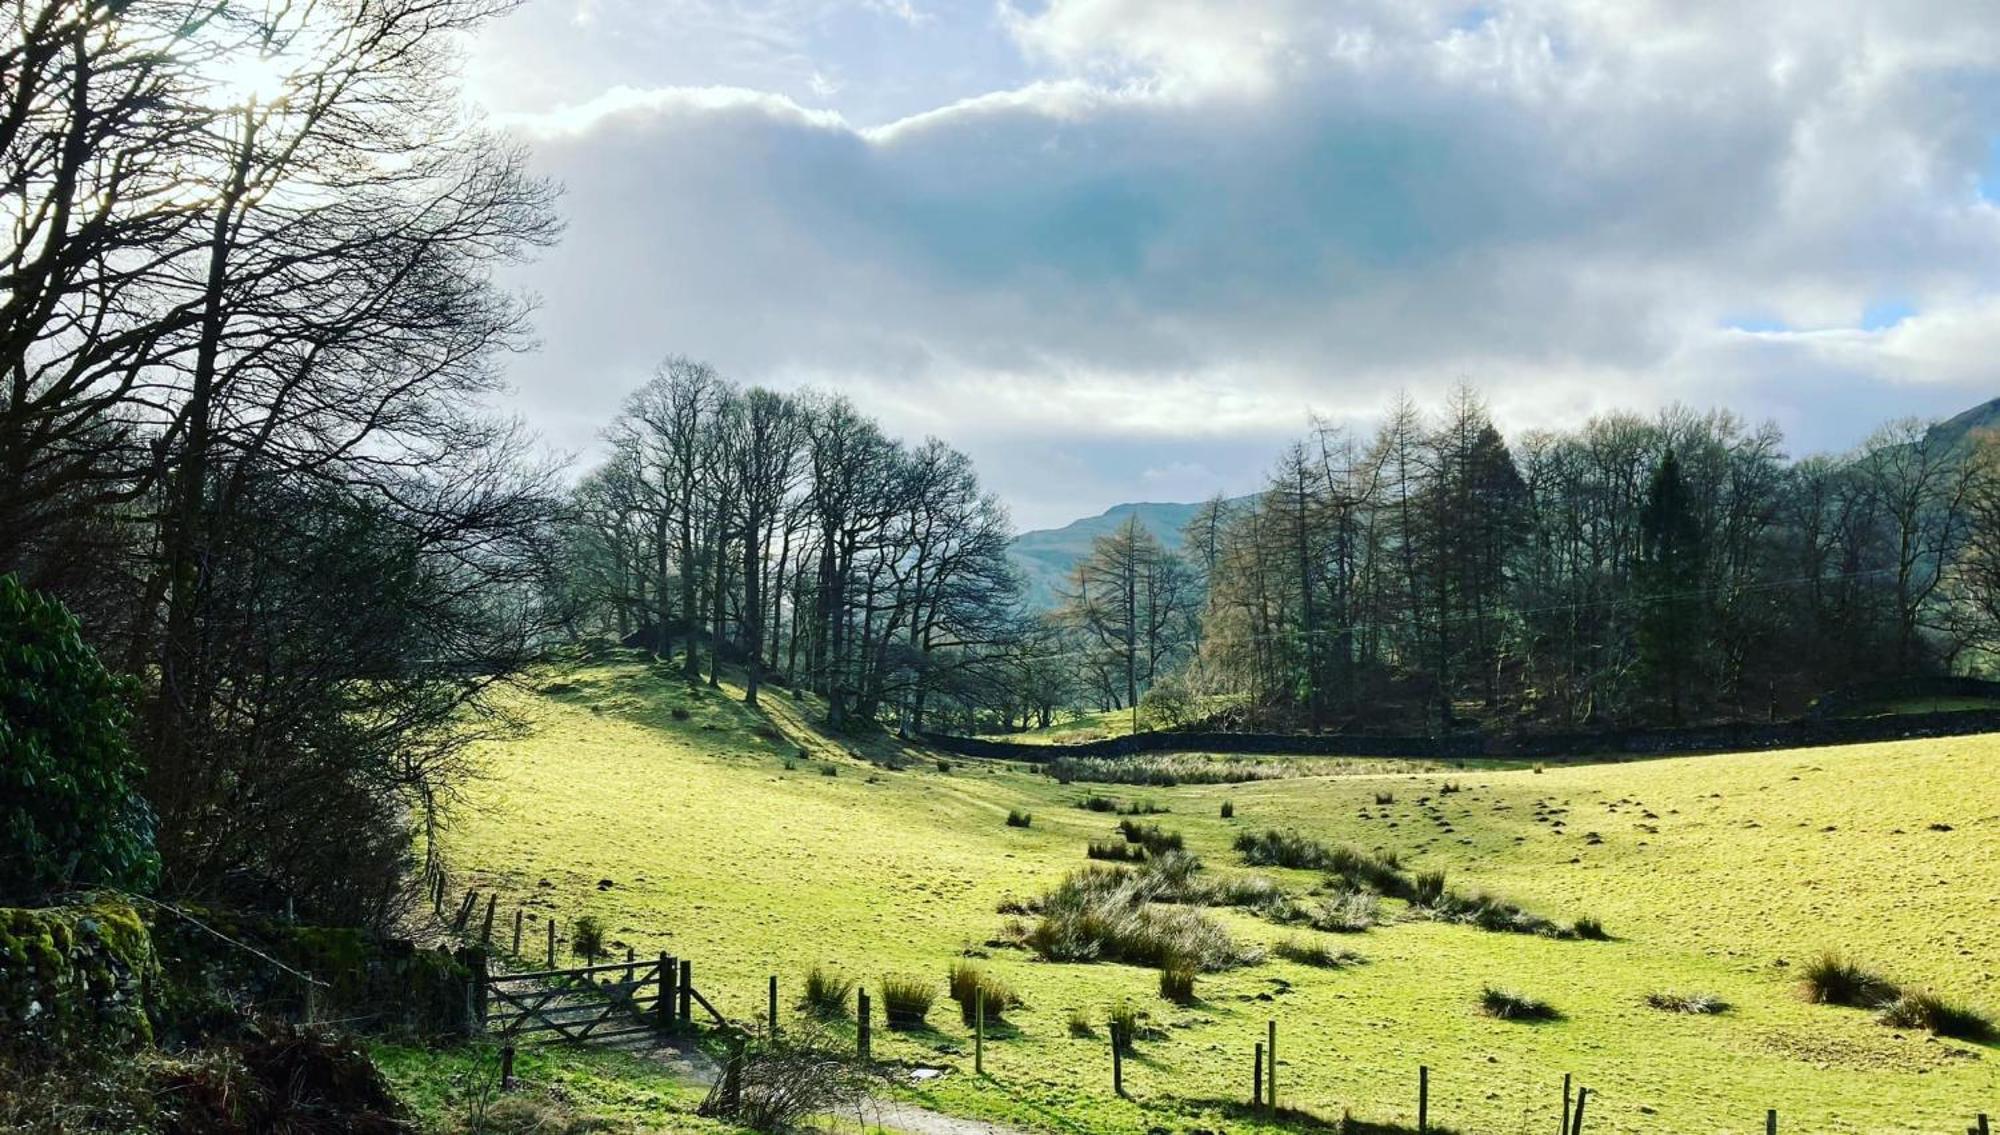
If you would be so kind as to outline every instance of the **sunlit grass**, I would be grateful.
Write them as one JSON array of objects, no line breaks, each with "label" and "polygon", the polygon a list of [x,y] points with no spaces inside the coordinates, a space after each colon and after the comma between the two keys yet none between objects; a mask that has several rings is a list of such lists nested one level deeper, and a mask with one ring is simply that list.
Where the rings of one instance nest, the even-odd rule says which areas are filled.
[{"label": "sunlit grass", "polygon": [[[1420,917],[1398,898],[1381,902],[1381,924],[1341,939],[1368,963],[1327,967],[1283,958],[1201,975],[1187,1008],[1161,998],[1158,971],[1123,965],[1043,962],[1010,945],[1001,904],[1032,901],[1085,864],[1088,843],[1117,839],[1118,816],[1077,807],[1091,792],[1003,762],[954,760],[951,771],[891,740],[832,741],[802,727],[816,707],[767,690],[775,721],[746,711],[730,698],[628,662],[548,676],[551,693],[522,700],[529,733],[485,748],[489,772],[449,838],[448,857],[536,917],[598,914],[610,947],[693,958],[697,985],[732,1017],[759,1018],[771,973],[791,1006],[818,965],[878,994],[885,976],[914,976],[944,991],[951,965],[969,953],[1020,999],[986,1052],[987,1082],[970,1076],[971,1037],[956,1013],[932,1013],[918,1032],[874,1034],[878,1058],[958,1069],[920,1092],[939,1107],[1042,1127],[1119,1131],[1244,1128],[1221,1104],[1246,1095],[1250,1052],[1270,1018],[1279,1021],[1285,1100],[1320,1114],[1413,1123],[1415,1065],[1432,1068],[1431,1120],[1461,1131],[1538,1129],[1557,1120],[1564,1072],[1591,1086],[1591,1131],[1750,1130],[1775,1106],[1791,1130],[1849,1131],[1948,1130],[1993,1097],[2000,1052],[1960,1040],[1901,1037],[1869,1011],[1814,1004],[1798,994],[1804,966],[1828,948],[1879,961],[1896,981],[1975,1009],[2000,1006],[2000,780],[2000,741],[1985,737],[1586,766],[1315,777],[1146,790],[1169,813],[1160,817],[1219,878],[1249,872],[1231,845],[1240,832],[1279,830],[1397,860],[1412,876],[1441,870],[1454,888],[1487,892],[1562,924],[1599,920],[1610,942],[1499,934]],[[1106,1021],[1116,1005],[1142,1013],[1126,1075],[1132,1102],[1110,1098]],[[1479,1006],[1485,988],[1523,990],[1560,1008],[1563,1019],[1526,1027],[1487,1016]],[[1297,943],[1300,931],[1231,907],[1206,910],[1245,949]],[[1729,1004],[1726,1014],[1661,1013],[1646,1000],[1661,990],[1695,990]],[[1303,901],[1324,882],[1322,872],[1258,867]],[[1034,813],[1032,827],[1008,827],[1008,812]]]}]

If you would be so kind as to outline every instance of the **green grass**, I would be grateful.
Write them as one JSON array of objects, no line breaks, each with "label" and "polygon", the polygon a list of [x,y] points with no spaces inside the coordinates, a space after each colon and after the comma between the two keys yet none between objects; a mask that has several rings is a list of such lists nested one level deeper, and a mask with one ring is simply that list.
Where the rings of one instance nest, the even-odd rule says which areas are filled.
[{"label": "green grass", "polygon": [[370,1047],[370,1054],[425,1132],[559,1135],[585,1131],[637,1131],[691,1135],[730,1135],[740,1129],[694,1115],[706,1090],[688,1085],[663,1064],[632,1054],[554,1045],[522,1046],[516,1053],[517,1090],[504,1096],[497,1091],[500,1063],[498,1047],[481,1044],[433,1049],[411,1045],[379,1044]]},{"label": "green grass", "polygon": [[[1002,762],[960,761],[942,775],[929,755],[883,740],[831,742],[802,726],[815,707],[769,691],[770,719],[630,663],[564,673],[560,693],[521,698],[525,732],[484,747],[488,775],[461,809],[445,850],[454,867],[565,930],[583,912],[602,919],[609,947],[693,958],[697,986],[735,1019],[759,1018],[770,973],[791,1005],[814,965],[841,972],[874,992],[891,973],[942,981],[950,962],[969,953],[1021,998],[986,1048],[986,1081],[970,1076],[972,1039],[955,1014],[933,1012],[924,1031],[874,1033],[878,1058],[959,1069],[915,1093],[937,1108],[1055,1131],[1251,1130],[1257,1122],[1228,1106],[1244,1093],[1251,1047],[1278,1020],[1284,1101],[1319,1114],[1413,1125],[1415,1065],[1432,1068],[1431,1120],[1460,1131],[1538,1129],[1557,1120],[1564,1072],[1591,1086],[1591,1131],[1752,1130],[1774,1106],[1789,1129],[1843,1132],[1955,1129],[1995,1096],[2000,1052],[1967,1041],[1900,1036],[1869,1011],[1810,1003],[1799,991],[1803,967],[1828,949],[1879,961],[1897,982],[1975,1009],[2000,1006],[2000,739],[1983,737],[1526,770],[1455,770],[1302,777],[1150,790],[1211,877],[1250,874],[1231,845],[1238,832],[1276,830],[1398,861],[1411,876],[1442,870],[1455,890],[1489,893],[1563,925],[1600,919],[1610,942],[1497,933],[1416,915],[1402,899],[1383,899],[1380,925],[1346,938],[1368,964],[1322,968],[1281,958],[1202,975],[1187,1008],[1160,998],[1159,971],[1124,965],[1043,962],[1007,945],[1002,903],[1033,900],[1085,865],[1087,843],[1117,838],[1115,817],[1076,807],[1090,792]],[[1140,1014],[1126,1102],[1110,1097],[1106,1019],[1126,1002]],[[1526,1027],[1484,1015],[1479,1002],[1484,988],[1522,989],[1561,1008],[1563,1019]],[[1244,947],[1267,949],[1300,933],[1242,908],[1203,910]],[[1659,990],[1699,990],[1730,1005],[1720,1016],[1660,1012],[1645,1000]],[[1321,871],[1258,867],[1303,902],[1326,882]],[[1010,809],[1036,814],[1031,829],[1005,826]],[[1072,1036],[1072,1021],[1094,1023],[1096,1036]]]}]

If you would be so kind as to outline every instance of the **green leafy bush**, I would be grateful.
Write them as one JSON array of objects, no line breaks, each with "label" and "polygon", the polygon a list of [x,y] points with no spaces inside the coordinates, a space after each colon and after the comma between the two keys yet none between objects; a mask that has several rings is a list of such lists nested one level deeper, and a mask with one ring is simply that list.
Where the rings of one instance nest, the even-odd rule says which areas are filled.
[{"label": "green leafy bush", "polygon": [[0,900],[27,905],[59,891],[100,886],[143,891],[157,874],[152,815],[137,791],[142,772],[127,743],[127,691],[82,640],[76,620],[60,603],[24,588],[13,575],[0,576]]}]

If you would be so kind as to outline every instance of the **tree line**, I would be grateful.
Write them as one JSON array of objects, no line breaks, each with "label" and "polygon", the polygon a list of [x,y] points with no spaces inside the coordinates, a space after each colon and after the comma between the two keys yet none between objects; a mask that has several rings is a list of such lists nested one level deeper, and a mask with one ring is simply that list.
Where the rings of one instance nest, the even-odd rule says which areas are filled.
[{"label": "tree line", "polygon": [[1433,416],[1401,399],[1370,438],[1319,422],[1279,457],[1261,493],[1202,506],[1173,552],[1135,522],[1097,542],[1051,622],[1076,703],[1099,708],[1128,707],[1150,690],[1167,723],[1224,705],[1267,728],[1453,729],[1475,722],[1576,726],[1677,723],[1796,714],[1817,694],[1862,682],[1985,669],[2000,625],[2000,464],[1988,439],[1905,420],[1883,427],[1852,454],[1787,462],[1777,428],[1677,407],[1651,417],[1611,413],[1574,430],[1534,430],[1508,442],[1471,388],[1462,388]]},{"label": "tree line", "polygon": [[821,697],[826,725],[836,730],[890,724],[909,731],[966,726],[1006,676],[1003,659],[1024,638],[1018,580],[1006,556],[1012,525],[999,500],[981,487],[970,458],[937,439],[905,445],[840,396],[737,387],[701,363],[673,357],[629,399],[606,433],[611,455],[577,487],[565,529],[568,629],[576,637],[607,634],[678,660],[685,677],[718,685],[724,663],[741,670],[745,701],[756,705],[766,684]]}]

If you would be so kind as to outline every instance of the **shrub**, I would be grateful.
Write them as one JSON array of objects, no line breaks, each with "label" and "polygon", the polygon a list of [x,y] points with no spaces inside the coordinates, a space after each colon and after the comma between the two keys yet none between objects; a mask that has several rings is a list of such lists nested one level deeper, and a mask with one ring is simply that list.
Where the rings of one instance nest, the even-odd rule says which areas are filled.
[{"label": "shrub", "polygon": [[971,1027],[976,1021],[980,995],[983,991],[986,1020],[991,1023],[1001,1021],[1008,1009],[1020,1006],[1022,1002],[1011,987],[979,966],[969,962],[954,962],[948,972],[948,996],[959,1005],[963,1022]]},{"label": "shrub", "polygon": [[595,916],[586,914],[578,918],[573,926],[571,947],[574,954],[585,958],[594,964],[594,960],[603,953],[604,939],[604,931],[601,923]]},{"label": "shrub", "polygon": [[1363,959],[1357,954],[1344,950],[1337,950],[1317,940],[1297,937],[1289,937],[1274,944],[1273,951],[1277,956],[1296,963],[1318,968],[1333,968],[1358,963]]},{"label": "shrub", "polygon": [[1024,811],[1014,809],[1009,811],[1006,820],[1006,825],[1010,827],[1023,828],[1030,828],[1032,821],[1032,814]]},{"label": "shrub", "polygon": [[1090,841],[1087,848],[1087,855],[1089,859],[1122,862],[1142,862],[1147,858],[1144,847],[1117,841]]},{"label": "shrub", "polygon": [[1717,1014],[1725,1011],[1730,1007],[1723,999],[1708,993],[1683,993],[1667,991],[1647,994],[1646,1003],[1651,1007],[1665,1011],[1689,1014]]},{"label": "shrub", "polygon": [[144,772],[126,741],[128,687],[109,673],[82,639],[77,621],[60,603],[24,588],[13,575],[0,575],[0,901],[30,905],[57,891],[98,885],[140,891],[150,886],[160,866],[153,845],[153,815],[137,791]]},{"label": "shrub", "polygon": [[1224,800],[1220,807],[1220,817],[1226,820],[1234,818],[1234,808],[1233,801]]},{"label": "shrub", "polygon": [[945,759],[937,759],[936,764],[937,771],[948,775],[952,770],[952,766],[950,761]]},{"label": "shrub", "polygon": [[1134,816],[1164,814],[1168,812],[1168,808],[1150,800],[1137,800],[1116,809],[1120,815]]},{"label": "shrub", "polygon": [[1177,957],[1166,958],[1160,970],[1159,981],[1160,995],[1167,1000],[1179,1005],[1189,1005],[1195,1001],[1195,986],[1197,967],[1192,961]]},{"label": "shrub", "polygon": [[1201,703],[1183,679],[1167,678],[1158,681],[1141,696],[1140,709],[1148,728],[1179,729],[1193,722],[1200,714]]},{"label": "shrub", "polygon": [[736,1064],[736,1091],[733,1095],[724,1088],[727,1077],[719,1077],[697,1111],[703,1116],[728,1120],[739,1126],[774,1135],[803,1130],[816,1118],[833,1114],[858,1114],[867,1108],[872,1084],[868,1073],[848,1056],[846,1043],[815,1025],[780,1042],[747,1046]]},{"label": "shrub", "polygon": [[1801,979],[1804,992],[1808,999],[1816,1003],[1866,1008],[1880,1007],[1896,999],[1899,992],[1891,982],[1836,951],[1828,951],[1813,959],[1803,970]]},{"label": "shrub", "polygon": [[1938,1035],[1976,1042],[1985,1042],[1995,1037],[1994,1024],[1983,1014],[1968,1007],[1951,1003],[1929,991],[1903,993],[1884,1007],[1880,1019],[1883,1024],[1898,1028],[1919,1029]]},{"label": "shrub", "polygon": [[846,1015],[848,999],[854,987],[853,980],[837,973],[831,973],[816,965],[807,975],[801,1007],[812,1014],[824,1018],[838,1018]]},{"label": "shrub", "polygon": [[825,777],[837,777],[839,773],[837,765],[828,763],[821,766],[821,775]]},{"label": "shrub", "polygon": [[1092,866],[1071,874],[1038,902],[1039,918],[1024,943],[1046,960],[1086,962],[1100,960],[1159,967],[1171,959],[1186,959],[1202,969],[1218,970],[1253,962],[1256,954],[1240,949],[1224,929],[1199,909],[1159,903],[1168,883],[1155,873]]},{"label": "shrub", "polygon": [[1572,923],[1571,932],[1573,936],[1580,939],[1601,941],[1609,939],[1609,935],[1604,929],[1600,920],[1593,917],[1579,917]]},{"label": "shrub", "polygon": [[927,1015],[935,999],[935,988],[923,978],[904,975],[893,975],[882,979],[882,998],[885,1015],[889,1028],[899,1030],[913,1030],[923,1027]]},{"label": "shrub", "polygon": [[1117,812],[1119,805],[1115,799],[1093,793],[1078,803],[1078,807],[1094,812],[1105,813]]},{"label": "shrub", "polygon": [[1480,1000],[1482,1012],[1501,1020],[1542,1021],[1559,1019],[1561,1014],[1551,1005],[1518,992],[1488,986],[1483,989]]}]

